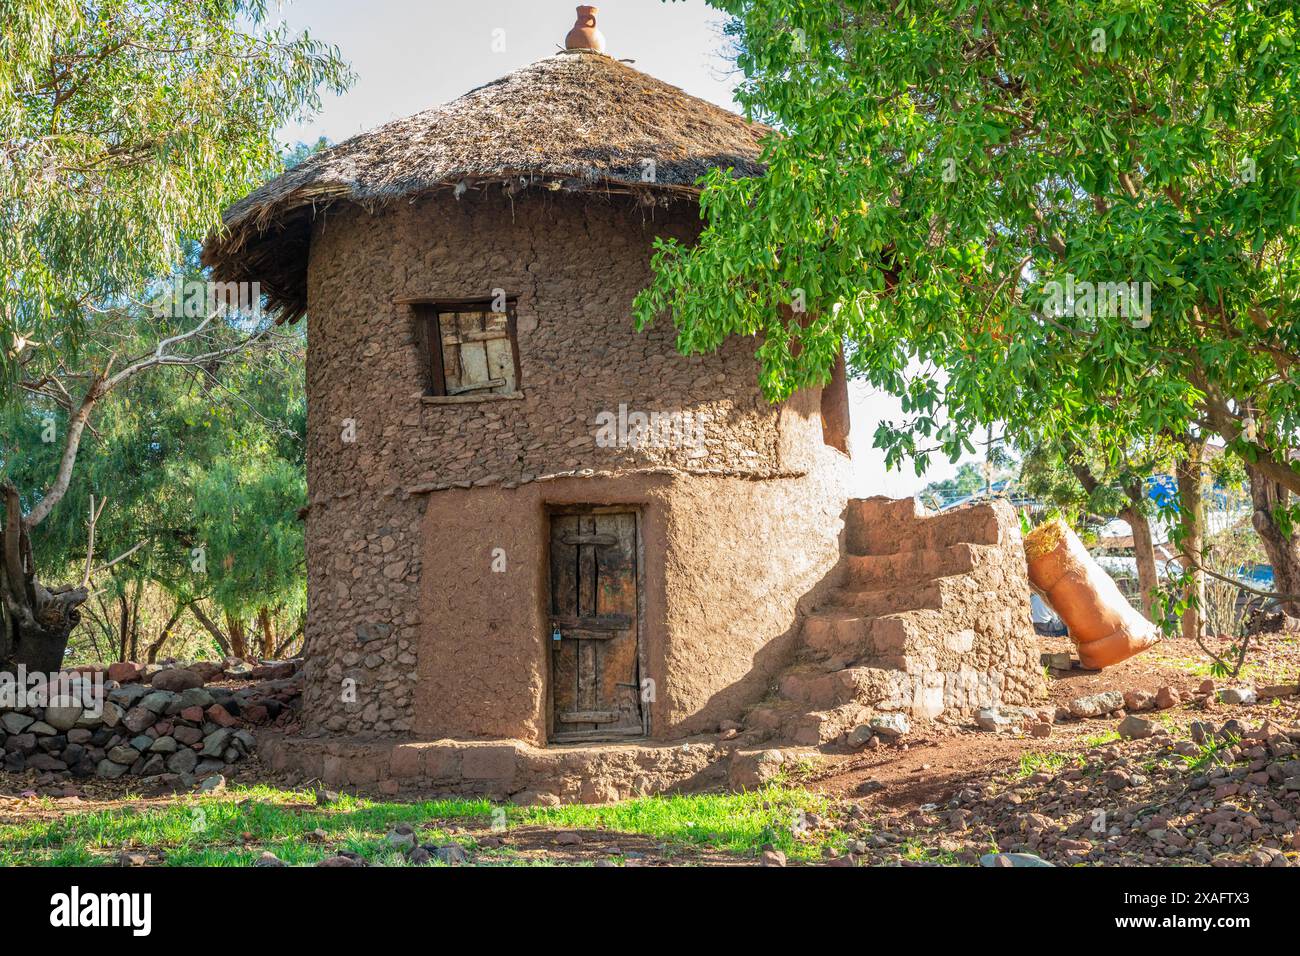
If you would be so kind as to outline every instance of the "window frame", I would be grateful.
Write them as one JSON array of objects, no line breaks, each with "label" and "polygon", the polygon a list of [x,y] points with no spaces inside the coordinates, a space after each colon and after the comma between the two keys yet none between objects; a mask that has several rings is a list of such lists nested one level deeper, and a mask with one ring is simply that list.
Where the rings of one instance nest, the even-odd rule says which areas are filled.
[{"label": "window frame", "polygon": [[448,395],[447,388],[440,316],[449,312],[498,312],[493,306],[493,297],[469,298],[426,298],[403,300],[414,312],[417,330],[417,341],[421,350],[421,363],[425,381],[425,397],[445,401],[478,401],[517,397],[522,393],[522,371],[518,338],[517,297],[511,296],[505,300],[506,329],[514,367],[514,386],[512,391],[502,392],[488,390]]}]

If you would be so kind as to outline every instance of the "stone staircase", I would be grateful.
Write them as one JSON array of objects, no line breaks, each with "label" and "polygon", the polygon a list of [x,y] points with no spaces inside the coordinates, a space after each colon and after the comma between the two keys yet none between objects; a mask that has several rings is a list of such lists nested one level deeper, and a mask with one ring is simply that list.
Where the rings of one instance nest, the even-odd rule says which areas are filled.
[{"label": "stone staircase", "polygon": [[808,747],[828,743],[878,713],[902,713],[922,722],[946,713],[962,714],[999,703],[1026,704],[1042,694],[1043,681],[1029,611],[1029,590],[1018,524],[1009,504],[998,502],[928,515],[914,499],[871,498],[850,500],[846,517],[846,549],[840,586],[804,620],[795,659],[777,678],[773,694],[750,710],[744,727],[748,738],[781,740]]}]

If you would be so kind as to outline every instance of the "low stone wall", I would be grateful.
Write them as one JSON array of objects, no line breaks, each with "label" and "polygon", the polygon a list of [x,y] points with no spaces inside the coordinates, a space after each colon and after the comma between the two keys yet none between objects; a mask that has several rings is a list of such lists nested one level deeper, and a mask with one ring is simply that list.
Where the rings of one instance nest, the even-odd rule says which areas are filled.
[{"label": "low stone wall", "polygon": [[[253,752],[257,742],[249,727],[263,725],[292,726],[301,689],[297,661],[258,666],[242,662],[200,663],[183,668],[134,665],[128,662],[111,665],[106,681],[91,667],[70,675],[67,699],[54,698],[48,706],[0,709],[0,748],[3,752],[3,769],[8,773],[41,772],[57,777],[156,778],[154,782],[189,787],[206,775],[226,772]],[[205,680],[251,679],[255,673],[263,680],[244,686],[204,686]],[[98,684],[102,697],[93,692]]]}]

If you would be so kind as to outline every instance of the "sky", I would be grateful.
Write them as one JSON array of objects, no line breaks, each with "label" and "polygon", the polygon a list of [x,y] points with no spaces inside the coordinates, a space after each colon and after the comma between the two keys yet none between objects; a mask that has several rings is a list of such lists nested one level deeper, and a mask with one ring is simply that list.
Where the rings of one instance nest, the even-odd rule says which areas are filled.
[{"label": "sky", "polygon": [[[281,132],[286,143],[312,142],[322,135],[335,143],[391,120],[427,109],[563,48],[565,36],[575,21],[575,4],[566,0],[297,0],[282,8],[281,15],[290,26],[339,47],[358,77],[352,88],[342,96],[327,95],[320,113],[308,122],[291,125]],[[732,94],[738,78],[723,54],[722,15],[699,0],[608,0],[598,4],[598,26],[606,37],[608,54],[632,61],[636,68],[721,106],[738,111]],[[880,419],[902,420],[899,403],[859,382],[850,383],[854,494],[904,496],[917,492],[926,482],[950,477],[958,467],[940,459],[919,479],[909,463],[900,471],[886,472],[882,453],[872,448],[872,435]]]}]

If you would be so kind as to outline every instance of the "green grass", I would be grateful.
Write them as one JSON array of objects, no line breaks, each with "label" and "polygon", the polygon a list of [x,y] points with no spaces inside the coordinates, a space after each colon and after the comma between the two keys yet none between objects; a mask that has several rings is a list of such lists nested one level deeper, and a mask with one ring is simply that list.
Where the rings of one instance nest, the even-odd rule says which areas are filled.
[{"label": "green grass", "polygon": [[1078,759],[1073,755],[1050,751],[1035,751],[1026,753],[1021,756],[1016,774],[1017,778],[1024,779],[1036,773],[1057,773],[1068,764]]},{"label": "green grass", "polygon": [[1096,748],[1120,740],[1120,736],[1117,732],[1112,730],[1083,738],[1080,742],[1081,747],[1086,750]]},{"label": "green grass", "polygon": [[[498,807],[485,800],[443,800],[412,803],[377,802],[345,796],[330,806],[318,807],[311,792],[259,787],[233,789],[220,796],[185,795],[162,807],[104,809],[0,825],[0,865],[91,865],[111,863],[119,851],[164,850],[167,866],[239,866],[252,864],[267,849],[288,864],[310,865],[344,848],[378,865],[404,865],[405,860],[388,845],[385,836],[394,825],[405,822],[417,828],[420,843],[446,843],[459,837],[443,828],[449,824],[487,828],[495,822],[508,828],[538,824],[559,829],[594,829],[647,836],[664,844],[669,854],[700,846],[752,858],[769,842],[793,860],[819,858],[827,846],[843,849],[849,838],[838,831],[820,831],[798,838],[800,813],[827,813],[827,800],[806,791],[772,786],[749,793],[647,797],[606,806],[577,805],[548,808]],[[479,851],[474,862],[503,865],[528,863],[509,848]]]}]

